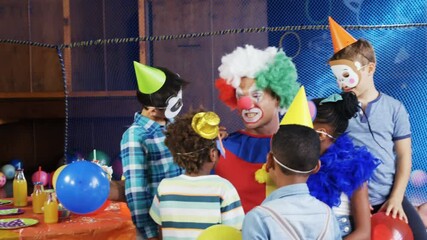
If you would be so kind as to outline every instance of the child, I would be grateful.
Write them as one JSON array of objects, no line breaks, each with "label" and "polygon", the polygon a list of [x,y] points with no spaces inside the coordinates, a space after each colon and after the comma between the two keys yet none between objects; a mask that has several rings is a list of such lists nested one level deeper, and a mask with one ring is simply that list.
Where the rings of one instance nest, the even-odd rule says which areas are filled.
[{"label": "child", "polygon": [[245,240],[260,239],[278,240],[289,239],[323,239],[328,240],[341,239],[340,229],[334,214],[327,205],[310,195],[306,182],[310,174],[316,173],[320,167],[319,155],[320,151],[320,143],[318,134],[312,128],[312,123],[304,90],[302,87],[283,119],[279,129],[272,137],[271,146],[271,151],[267,156],[267,169],[271,178],[275,183],[277,187],[263,202],[261,206],[256,207],[247,214],[244,221],[242,233]]},{"label": "child", "polygon": [[279,127],[279,113],[288,107],[299,88],[296,69],[292,61],[282,50],[272,47],[261,50],[249,45],[236,48],[233,52],[222,57],[222,65],[218,68],[220,77],[215,83],[219,91],[219,98],[233,110],[237,108],[244,125],[244,129],[231,134],[224,140],[225,154],[215,168],[215,173],[231,182],[236,188],[241,198],[244,210],[247,212],[262,202],[268,194],[268,184],[256,182],[255,175],[256,171],[261,168],[266,161],[265,157],[270,150],[270,139]]},{"label": "child", "polygon": [[312,100],[316,106],[317,114],[313,124],[315,130],[319,133],[320,141],[320,155],[321,167],[318,173],[311,175],[307,182],[311,194],[328,205],[332,208],[340,224],[342,236],[347,240],[354,239],[361,240],[365,239],[369,240],[371,227],[369,205],[368,190],[366,184],[378,164],[378,160],[373,157],[366,149],[366,147],[355,147],[350,139],[345,132],[348,126],[349,119],[354,117],[359,108],[357,97],[352,93],[334,94],[325,99],[316,99]]},{"label": "child", "polygon": [[243,221],[244,215],[239,196],[233,185],[227,180],[216,175],[209,174],[217,162],[220,154],[215,140],[219,133],[218,125],[220,121],[219,117],[213,112],[187,113],[179,117],[167,127],[165,143],[170,150],[176,163],[185,170],[185,174],[172,178],[161,180],[150,210],[150,214],[155,222],[161,226],[163,239],[196,239],[203,229],[216,224],[229,225],[240,230]]},{"label": "child", "polygon": [[[158,229],[157,225],[150,217],[148,212],[154,196],[157,192],[157,186],[163,178],[175,177],[181,174],[182,170],[174,163],[170,152],[164,144],[164,140],[165,136],[163,132],[165,125],[169,123],[171,118],[175,117],[182,108],[182,87],[187,84],[179,75],[172,72],[165,68],[155,68],[147,66],[134,62],[134,65],[138,83],[137,97],[142,106],[142,111],[135,113],[134,122],[123,134],[121,142],[121,155],[123,166],[123,175],[125,178],[125,191],[127,203],[132,215],[132,219],[140,234],[145,239],[158,239]],[[111,185],[120,188],[123,184]]]},{"label": "child", "polygon": [[369,42],[363,39],[356,40],[330,17],[330,27],[334,49],[334,54],[329,61],[332,71],[336,78],[340,89],[346,92],[353,92],[357,96],[363,111],[358,113],[356,117],[351,119],[348,127],[349,137],[353,139],[355,145],[361,146],[365,145],[372,154],[381,161],[368,185],[370,202],[373,207],[373,213],[384,210],[388,216],[390,213],[393,218],[397,217],[408,222],[414,235],[414,239],[427,239],[427,235],[421,219],[416,210],[404,195],[409,178],[412,164],[411,133],[408,114],[403,104],[399,101],[377,90],[374,83],[374,75],[376,67],[376,61],[374,49]]}]

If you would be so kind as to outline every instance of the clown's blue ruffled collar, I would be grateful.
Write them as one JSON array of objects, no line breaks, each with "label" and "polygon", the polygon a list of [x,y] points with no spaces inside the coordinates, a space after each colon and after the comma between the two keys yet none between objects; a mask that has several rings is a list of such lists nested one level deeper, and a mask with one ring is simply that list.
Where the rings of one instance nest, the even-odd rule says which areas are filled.
[{"label": "clown's blue ruffled collar", "polygon": [[346,134],[342,134],[329,148],[320,158],[321,162],[321,167],[318,173],[311,175],[307,182],[311,194],[331,207],[340,205],[340,196],[342,192],[351,197],[354,190],[360,187],[364,182],[368,181],[376,167],[378,166],[379,160],[375,159],[372,154],[367,151],[366,147],[355,147],[351,140]]}]

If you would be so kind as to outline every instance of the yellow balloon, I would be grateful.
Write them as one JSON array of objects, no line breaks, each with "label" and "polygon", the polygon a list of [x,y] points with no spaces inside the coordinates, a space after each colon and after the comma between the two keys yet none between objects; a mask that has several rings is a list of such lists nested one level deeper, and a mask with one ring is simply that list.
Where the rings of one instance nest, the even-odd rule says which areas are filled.
[{"label": "yellow balloon", "polygon": [[57,179],[60,173],[67,165],[63,165],[57,169],[54,173],[52,179],[52,185],[54,189],[56,189],[56,185]]},{"label": "yellow balloon", "polygon": [[242,240],[242,236],[241,231],[233,227],[225,225],[214,225],[209,227],[202,231],[200,235],[198,236],[197,240],[220,240],[218,239],[225,240]]}]

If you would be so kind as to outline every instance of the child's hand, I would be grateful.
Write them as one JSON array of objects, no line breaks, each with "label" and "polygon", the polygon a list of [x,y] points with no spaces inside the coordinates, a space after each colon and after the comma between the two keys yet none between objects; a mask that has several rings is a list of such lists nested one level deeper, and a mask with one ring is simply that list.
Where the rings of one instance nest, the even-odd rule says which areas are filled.
[{"label": "child's hand", "polygon": [[396,200],[392,198],[390,198],[385,202],[379,210],[379,212],[381,211],[385,212],[387,216],[389,216],[391,212],[391,216],[396,219],[397,215],[401,221],[402,220],[408,223],[408,220],[406,215],[404,211],[402,206],[401,201]]},{"label": "child's hand", "polygon": [[222,126],[219,126],[219,134],[221,139],[223,139],[229,136],[228,135],[228,134],[226,130],[226,127]]}]

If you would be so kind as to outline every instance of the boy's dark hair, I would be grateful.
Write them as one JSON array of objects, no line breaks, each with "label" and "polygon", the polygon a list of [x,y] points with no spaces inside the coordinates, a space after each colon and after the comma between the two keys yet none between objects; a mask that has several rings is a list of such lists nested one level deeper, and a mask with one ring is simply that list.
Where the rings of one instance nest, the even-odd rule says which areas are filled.
[{"label": "boy's dark hair", "polygon": [[216,148],[216,144],[215,140],[206,139],[202,137],[194,131],[191,125],[193,117],[196,113],[205,111],[202,109],[177,116],[174,122],[168,125],[165,132],[166,137],[165,140],[165,144],[169,149],[173,156],[175,162],[181,167],[185,169],[186,173],[198,173],[204,163],[210,161],[210,151],[212,148]]},{"label": "boy's dark hair", "polygon": [[376,64],[376,59],[374,50],[373,46],[367,41],[368,40],[362,39],[357,40],[357,41],[342,49],[333,55],[329,60],[330,61],[342,59],[346,59],[359,62],[363,65],[365,65],[371,62]]},{"label": "boy's dark hair", "polygon": [[[289,168],[301,171],[310,171],[317,165],[320,155],[320,142],[318,134],[311,128],[301,125],[291,124],[289,125],[281,125],[278,131],[272,136],[272,152],[276,159]],[[287,175],[298,175],[299,174],[280,167],[282,172]]]},{"label": "boy's dark hair", "polygon": [[335,137],[338,137],[345,132],[347,128],[349,123],[349,119],[354,118],[359,109],[359,106],[357,97],[354,93],[350,92],[345,92],[340,94],[344,100],[333,102],[325,102],[321,103],[322,99],[314,99],[312,100],[316,106],[317,110],[316,118],[313,122],[324,123],[329,125],[332,127],[333,131],[332,135]]},{"label": "boy's dark hair", "polygon": [[160,107],[158,108],[166,107],[166,103],[169,98],[179,92],[179,90],[188,84],[188,83],[177,74],[163,67],[155,67],[161,70],[165,73],[166,77],[165,83],[159,90],[154,93],[150,94],[146,94],[142,93],[138,90],[136,92],[138,101],[142,104],[143,107]]}]

